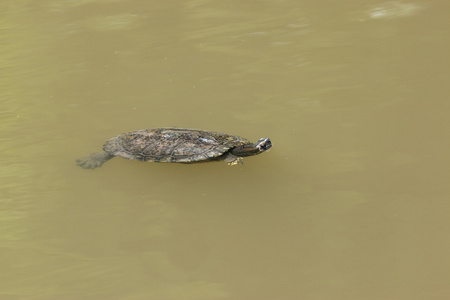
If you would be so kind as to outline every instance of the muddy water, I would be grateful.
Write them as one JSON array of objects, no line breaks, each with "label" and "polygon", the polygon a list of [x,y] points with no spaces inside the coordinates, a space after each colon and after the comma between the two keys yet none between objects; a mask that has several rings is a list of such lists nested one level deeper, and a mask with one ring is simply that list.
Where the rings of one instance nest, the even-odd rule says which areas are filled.
[{"label": "muddy water", "polygon": [[[348,1],[344,2],[290,1],[58,1],[3,1],[0,25],[1,161],[0,184],[0,299],[325,299],[446,299],[450,293],[449,189],[449,37],[448,4],[441,1]],[[255,141],[262,137],[270,137],[274,145],[268,153],[244,159],[245,164],[232,167],[222,163],[189,165],[143,163],[116,158],[94,171],[83,170],[73,163],[77,158],[100,150],[104,140],[126,131],[164,126],[199,128],[239,135]]]}]

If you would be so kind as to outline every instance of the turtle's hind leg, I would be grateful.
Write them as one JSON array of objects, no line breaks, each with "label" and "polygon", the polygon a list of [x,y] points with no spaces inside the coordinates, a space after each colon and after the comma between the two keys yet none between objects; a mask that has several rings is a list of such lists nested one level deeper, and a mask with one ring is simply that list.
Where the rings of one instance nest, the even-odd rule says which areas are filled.
[{"label": "turtle's hind leg", "polygon": [[85,169],[94,169],[102,166],[103,163],[109,160],[115,156],[109,154],[106,152],[100,152],[98,153],[94,153],[88,156],[76,160],[76,164],[81,167]]}]

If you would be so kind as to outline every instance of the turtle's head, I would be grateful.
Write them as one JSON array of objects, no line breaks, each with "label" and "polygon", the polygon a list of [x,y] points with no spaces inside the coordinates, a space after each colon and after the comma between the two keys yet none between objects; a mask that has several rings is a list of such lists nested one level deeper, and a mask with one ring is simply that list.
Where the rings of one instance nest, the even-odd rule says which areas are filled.
[{"label": "turtle's head", "polygon": [[263,138],[259,140],[255,144],[251,143],[244,144],[232,149],[230,152],[235,156],[239,157],[243,157],[255,155],[259,154],[271,148],[272,144],[269,138]]},{"label": "turtle's head", "polygon": [[262,138],[255,143],[256,148],[261,152],[263,152],[270,149],[272,146],[272,144],[269,138]]}]

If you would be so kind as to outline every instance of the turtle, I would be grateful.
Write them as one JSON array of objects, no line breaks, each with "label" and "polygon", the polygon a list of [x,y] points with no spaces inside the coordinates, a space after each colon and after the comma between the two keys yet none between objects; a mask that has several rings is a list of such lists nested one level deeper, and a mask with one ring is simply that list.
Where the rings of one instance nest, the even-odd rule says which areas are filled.
[{"label": "turtle", "polygon": [[77,160],[76,164],[85,169],[93,169],[103,166],[101,165],[115,156],[127,159],[147,162],[198,163],[221,160],[231,165],[235,165],[242,162],[242,157],[257,155],[264,152],[273,146],[269,138],[261,138],[256,143],[252,143],[248,140],[239,136],[210,131],[194,129],[170,127],[171,128],[162,128],[144,129],[120,134],[108,140],[103,146],[103,152],[95,153]]}]

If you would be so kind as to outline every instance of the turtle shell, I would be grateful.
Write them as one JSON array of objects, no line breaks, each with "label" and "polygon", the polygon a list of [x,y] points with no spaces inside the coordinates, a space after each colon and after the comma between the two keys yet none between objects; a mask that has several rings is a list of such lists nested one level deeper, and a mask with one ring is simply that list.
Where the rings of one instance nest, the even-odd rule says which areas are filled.
[{"label": "turtle shell", "polygon": [[222,133],[194,129],[174,128],[158,128],[154,129],[147,129],[124,133],[109,140],[104,144],[103,149],[108,154],[133,160],[160,162],[171,162],[190,163],[210,161],[219,159],[231,149],[239,145],[250,143],[247,139]]}]

